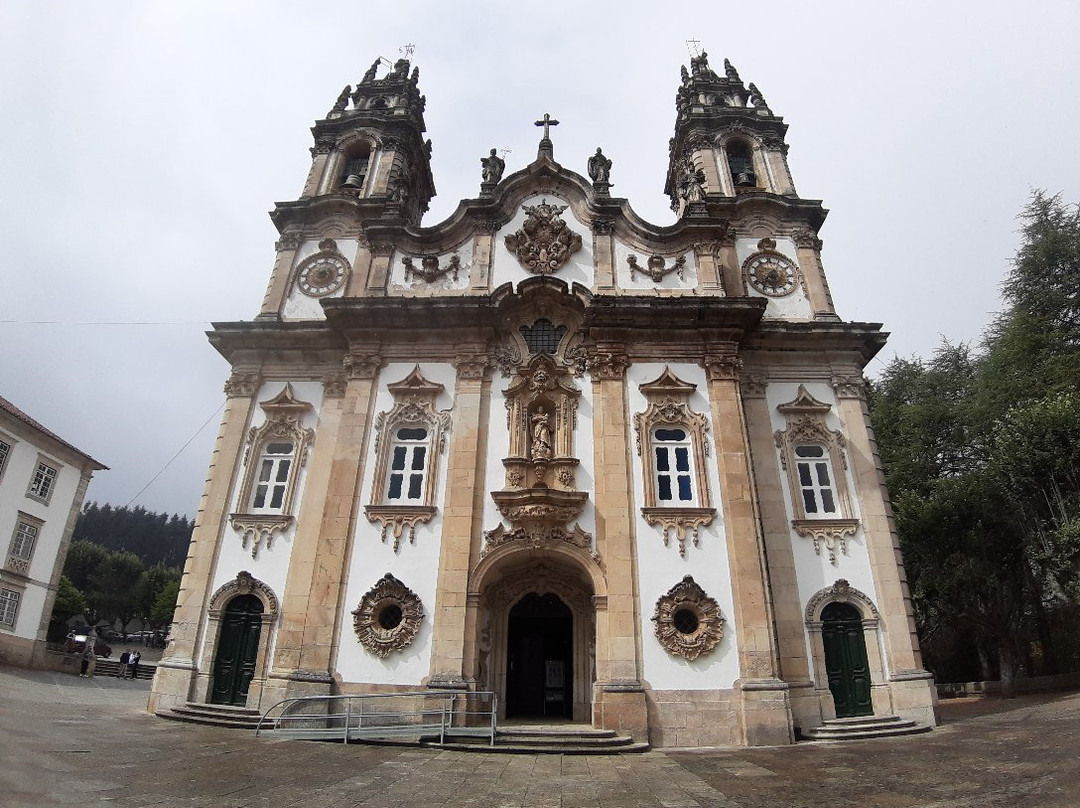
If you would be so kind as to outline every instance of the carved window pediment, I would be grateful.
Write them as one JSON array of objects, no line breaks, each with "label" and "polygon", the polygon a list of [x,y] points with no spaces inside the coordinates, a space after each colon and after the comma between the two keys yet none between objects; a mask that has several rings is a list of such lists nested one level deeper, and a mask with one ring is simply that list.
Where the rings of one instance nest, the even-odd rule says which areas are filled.
[{"label": "carved window pediment", "polygon": [[245,470],[238,500],[239,511],[230,515],[231,526],[240,533],[243,547],[247,549],[250,543],[253,559],[262,546],[269,547],[275,535],[287,530],[293,523],[294,502],[299,478],[314,436],[314,430],[303,426],[303,418],[312,409],[312,405],[295,397],[291,384],[287,384],[275,397],[259,403],[267,418],[262,425],[249,430],[244,459]]},{"label": "carved window pediment", "polygon": [[833,407],[815,398],[801,385],[795,399],[776,408],[787,419],[787,428],[775,433],[774,438],[780,454],[780,464],[787,474],[794,518],[791,524],[799,536],[812,539],[816,553],[821,554],[822,547],[826,548],[830,563],[837,564],[838,555],[847,553],[847,540],[856,534],[860,523],[853,518],[847,492],[845,442],[843,434],[828,427],[826,419]]},{"label": "carved window pediment", "polygon": [[417,365],[404,379],[386,386],[396,401],[393,408],[376,416],[374,423],[376,434],[375,447],[376,463],[371,502],[364,510],[369,522],[382,524],[381,537],[384,542],[391,535],[395,553],[400,549],[402,536],[407,526],[409,542],[414,544],[417,525],[430,522],[437,512],[436,499],[438,457],[443,453],[451,421],[450,412],[436,410],[436,400],[445,388],[442,384],[427,381]]},{"label": "carved window pediment", "polygon": [[639,386],[649,401],[647,410],[634,416],[638,453],[642,458],[645,506],[640,510],[649,525],[662,527],[664,543],[667,547],[673,534],[678,540],[680,555],[685,556],[687,537],[691,538],[695,547],[700,545],[700,528],[711,523],[715,515],[715,509],[711,507],[705,461],[709,448],[707,439],[708,421],[706,416],[691,409],[689,400],[697,386],[683,381],[666,368],[657,379]]}]

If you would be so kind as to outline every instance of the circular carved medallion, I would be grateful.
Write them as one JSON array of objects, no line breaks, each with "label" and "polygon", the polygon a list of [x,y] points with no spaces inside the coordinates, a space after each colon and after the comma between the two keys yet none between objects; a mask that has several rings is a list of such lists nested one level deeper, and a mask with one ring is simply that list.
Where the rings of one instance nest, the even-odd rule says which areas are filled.
[{"label": "circular carved medallion", "polygon": [[710,652],[718,645],[723,636],[724,619],[721,615],[717,602],[706,594],[691,576],[687,575],[658,600],[653,618],[656,637],[660,643],[670,654],[692,660]]},{"label": "circular carved medallion", "polygon": [[785,256],[775,252],[759,252],[749,257],[744,264],[744,274],[751,286],[763,294],[774,297],[780,297],[788,295],[795,289],[798,282],[798,271],[794,263]]},{"label": "circular carved medallion", "polygon": [[336,254],[323,252],[311,256],[303,261],[300,265],[297,276],[297,285],[301,292],[311,297],[321,297],[332,293],[340,288],[344,282],[348,271],[348,264],[342,256]]},{"label": "circular carved medallion", "polygon": [[354,629],[361,644],[371,653],[381,657],[408,647],[416,637],[424,616],[424,609],[418,596],[388,572],[377,584],[363,596],[357,609],[353,611]]}]

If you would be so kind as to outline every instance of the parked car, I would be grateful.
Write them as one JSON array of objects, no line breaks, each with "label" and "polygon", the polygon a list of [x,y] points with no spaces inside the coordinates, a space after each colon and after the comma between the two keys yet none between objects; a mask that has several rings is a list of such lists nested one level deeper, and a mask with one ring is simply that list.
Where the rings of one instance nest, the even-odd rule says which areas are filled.
[{"label": "parked car", "polygon": [[[80,634],[72,632],[68,635],[65,643],[66,651],[74,653],[82,653],[85,648],[88,635],[84,633]],[[99,638],[95,638],[94,647],[94,653],[99,657],[107,658],[111,655],[112,651],[111,647],[103,640]]]}]

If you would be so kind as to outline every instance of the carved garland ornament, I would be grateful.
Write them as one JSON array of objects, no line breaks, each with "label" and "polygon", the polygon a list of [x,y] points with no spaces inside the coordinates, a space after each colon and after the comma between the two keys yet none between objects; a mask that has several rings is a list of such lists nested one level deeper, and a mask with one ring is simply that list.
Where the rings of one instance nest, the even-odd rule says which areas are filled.
[{"label": "carved garland ornament", "polygon": [[415,640],[424,617],[424,610],[420,598],[410,589],[388,572],[361,599],[359,606],[353,612],[353,626],[359,641],[369,652],[380,657],[385,657],[392,652],[403,650]]},{"label": "carved garland ornament", "polygon": [[680,281],[685,280],[683,269],[685,265],[686,255],[681,255],[675,258],[671,265],[667,267],[665,258],[657,254],[650,255],[647,260],[647,265],[643,267],[638,262],[637,255],[631,254],[627,259],[631,274],[631,281],[635,280],[638,272],[645,274],[654,282],[658,283],[669,274],[675,273]]},{"label": "carved garland ornament", "polygon": [[544,275],[556,272],[566,264],[571,255],[579,251],[582,246],[581,236],[571,230],[560,216],[567,206],[549,205],[545,199],[538,206],[522,206],[527,216],[521,229],[505,238],[505,245],[518,259],[524,268],[533,274]]},{"label": "carved garland ornament", "polygon": [[706,594],[691,575],[687,575],[658,600],[652,620],[655,624],[655,634],[661,645],[668,653],[691,661],[714,650],[723,637],[725,620],[721,615],[718,603]]}]

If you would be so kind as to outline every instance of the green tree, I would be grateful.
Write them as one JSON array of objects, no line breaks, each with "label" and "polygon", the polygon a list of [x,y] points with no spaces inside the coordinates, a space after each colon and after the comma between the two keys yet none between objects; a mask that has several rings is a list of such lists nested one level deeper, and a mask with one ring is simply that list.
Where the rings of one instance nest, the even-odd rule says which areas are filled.
[{"label": "green tree", "polygon": [[[159,563],[144,570],[136,587],[136,594],[138,613],[150,622],[155,629],[162,628],[161,624],[155,621],[155,607],[162,593],[179,582],[181,571],[177,568]],[[169,617],[171,618],[172,611],[170,606]],[[174,591],[173,598],[174,604],[176,595]]]},{"label": "green tree", "polygon": [[125,632],[127,626],[139,613],[139,602],[137,588],[140,578],[145,569],[143,562],[134,553],[113,551],[107,554],[104,560],[89,577],[89,599],[93,599],[98,615],[96,619],[119,620]]},{"label": "green tree", "polygon": [[149,621],[155,630],[160,630],[166,627],[171,623],[179,594],[180,582],[178,578],[166,584],[158,594],[149,615]]}]

